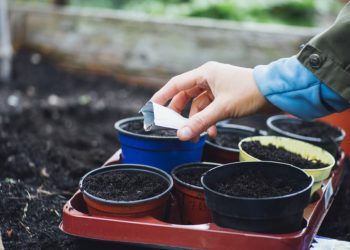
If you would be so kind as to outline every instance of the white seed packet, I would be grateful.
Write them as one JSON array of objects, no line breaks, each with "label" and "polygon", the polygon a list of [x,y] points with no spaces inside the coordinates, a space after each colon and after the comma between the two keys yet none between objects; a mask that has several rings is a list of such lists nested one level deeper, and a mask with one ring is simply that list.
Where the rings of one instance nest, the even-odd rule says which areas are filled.
[{"label": "white seed packet", "polygon": [[187,121],[189,119],[182,116],[173,110],[161,105],[149,101],[141,108],[140,112],[144,118],[144,127],[145,131],[149,131],[161,128],[165,128],[178,129],[182,127]]}]

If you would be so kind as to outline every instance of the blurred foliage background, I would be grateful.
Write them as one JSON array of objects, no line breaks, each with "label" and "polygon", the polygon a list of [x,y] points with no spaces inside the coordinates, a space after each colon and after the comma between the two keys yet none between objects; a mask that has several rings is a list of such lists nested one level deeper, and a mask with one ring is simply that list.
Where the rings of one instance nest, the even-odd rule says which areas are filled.
[{"label": "blurred foliage background", "polygon": [[[328,0],[233,0],[56,0],[58,2],[66,2],[72,6],[118,9],[126,11],[144,13],[152,15],[170,16],[177,17],[200,17],[229,20],[251,22],[274,23],[303,26],[317,26],[327,21],[327,19],[333,19],[342,6],[344,1]],[[16,3],[32,2],[37,3],[53,3],[55,0],[15,0]]]}]

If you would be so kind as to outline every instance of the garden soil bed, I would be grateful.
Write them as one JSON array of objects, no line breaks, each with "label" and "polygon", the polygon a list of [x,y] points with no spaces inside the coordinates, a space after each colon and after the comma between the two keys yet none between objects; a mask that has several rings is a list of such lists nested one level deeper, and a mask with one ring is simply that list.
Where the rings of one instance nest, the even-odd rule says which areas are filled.
[{"label": "garden soil bed", "polygon": [[65,203],[78,189],[79,179],[87,172],[102,165],[118,148],[116,132],[113,126],[117,120],[136,114],[142,105],[149,99],[153,91],[127,86],[118,82],[112,78],[82,73],[72,74],[54,67],[52,61],[28,50],[21,50],[14,59],[14,80],[6,85],[0,85],[0,192],[0,229],[5,249],[77,249],[96,248],[92,242],[88,244],[60,232],[58,226],[61,220],[62,208]]},{"label": "garden soil bed", "polygon": [[[71,73],[58,69],[51,60],[29,50],[21,50],[14,59],[15,79],[7,85],[0,85],[0,228],[5,249],[141,249],[138,247],[112,244],[82,240],[64,234],[58,228],[61,218],[63,205],[77,189],[80,177],[90,170],[100,166],[114,153],[118,146],[113,125],[119,119],[136,115],[138,111],[150,97],[153,91],[124,85],[111,78],[83,73]],[[321,229],[321,235],[350,240],[350,181],[348,173],[338,196]]]}]

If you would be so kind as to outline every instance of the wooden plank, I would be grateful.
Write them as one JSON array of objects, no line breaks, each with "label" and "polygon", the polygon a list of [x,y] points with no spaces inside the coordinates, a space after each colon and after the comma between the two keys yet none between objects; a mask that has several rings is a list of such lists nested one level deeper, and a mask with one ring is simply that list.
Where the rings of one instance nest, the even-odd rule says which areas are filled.
[{"label": "wooden plank", "polygon": [[126,81],[138,84],[145,83],[154,87],[158,87],[165,83],[172,76],[197,67],[210,60],[250,67],[260,64],[265,64],[282,57],[287,57],[297,53],[301,44],[306,42],[311,36],[317,33],[318,29],[275,25],[240,23],[207,19],[152,17],[144,15],[134,15],[120,11],[71,7],[55,8],[49,5],[13,5],[11,9],[13,26],[18,28],[14,30],[17,45],[19,43],[32,46],[60,57],[60,61],[69,68],[86,69],[115,75]]}]

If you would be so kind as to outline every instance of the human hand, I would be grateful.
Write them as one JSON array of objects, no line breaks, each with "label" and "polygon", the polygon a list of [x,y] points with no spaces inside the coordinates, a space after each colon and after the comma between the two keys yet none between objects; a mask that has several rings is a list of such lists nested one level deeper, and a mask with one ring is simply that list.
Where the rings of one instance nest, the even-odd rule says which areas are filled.
[{"label": "human hand", "polygon": [[163,105],[172,99],[168,107],[180,113],[191,99],[193,99],[188,122],[183,127],[178,130],[177,135],[180,140],[189,140],[197,138],[203,131],[208,131],[209,136],[216,136],[216,131],[215,124],[219,121],[231,117],[239,117],[252,114],[270,105],[269,103],[261,93],[256,85],[253,75],[253,70],[249,68],[244,68],[216,62],[208,62],[198,68],[174,77],[158,91],[152,96],[151,101]]}]

